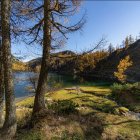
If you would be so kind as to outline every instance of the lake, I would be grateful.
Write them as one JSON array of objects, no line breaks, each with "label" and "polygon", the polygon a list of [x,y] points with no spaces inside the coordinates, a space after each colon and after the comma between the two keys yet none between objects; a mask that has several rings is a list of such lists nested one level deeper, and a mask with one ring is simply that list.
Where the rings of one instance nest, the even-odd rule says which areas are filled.
[{"label": "lake", "polygon": [[[94,81],[96,80],[92,81],[91,80],[89,81],[82,79],[84,78],[79,78],[75,76],[71,76],[61,75],[54,73],[49,73],[48,78],[48,88],[59,87],[67,87],[81,85],[85,85],[83,86],[88,85],[88,86],[93,85],[93,86],[100,85],[108,85],[111,84],[106,82],[100,81]],[[30,79],[36,77],[38,77],[38,74],[37,73],[29,72],[15,72],[14,75],[14,89],[16,98],[18,98],[28,96],[34,93],[32,92],[30,91],[32,90],[30,90],[33,84],[32,84]]]}]

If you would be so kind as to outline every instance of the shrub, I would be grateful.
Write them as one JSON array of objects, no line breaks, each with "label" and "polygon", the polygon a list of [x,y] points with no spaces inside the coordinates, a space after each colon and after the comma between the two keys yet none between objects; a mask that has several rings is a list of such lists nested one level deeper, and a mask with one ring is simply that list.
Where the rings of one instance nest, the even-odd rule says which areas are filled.
[{"label": "shrub", "polygon": [[124,85],[118,84],[114,84],[112,87],[112,95],[111,93],[110,98],[112,98],[118,103],[121,105],[122,105],[128,108],[132,111],[139,112],[140,110],[139,102],[140,98],[140,94],[139,83],[135,83],[133,84],[122,84]]},{"label": "shrub", "polygon": [[48,106],[50,107],[47,108],[54,110],[56,113],[61,114],[68,114],[72,113],[76,111],[76,107],[77,107],[79,106],[72,101],[70,100],[58,100],[58,101]]},{"label": "shrub", "polygon": [[131,90],[133,88],[137,88],[138,87],[138,83],[131,84],[127,83],[128,84],[122,84],[114,83],[112,87],[111,85],[112,93],[120,93],[122,91]]}]

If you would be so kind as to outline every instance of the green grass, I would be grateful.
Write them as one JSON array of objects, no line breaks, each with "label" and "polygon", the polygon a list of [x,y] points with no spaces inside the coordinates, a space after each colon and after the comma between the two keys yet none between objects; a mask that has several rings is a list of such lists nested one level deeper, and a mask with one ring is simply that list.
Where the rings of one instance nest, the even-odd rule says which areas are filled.
[{"label": "green grass", "polygon": [[56,92],[51,93],[48,95],[45,96],[51,98],[51,99],[56,101],[59,100],[71,100],[76,103],[80,105],[78,106],[85,106],[90,107],[94,109],[103,111],[104,112],[113,112],[114,108],[118,105],[115,102],[104,97],[108,95],[109,95],[111,91],[109,90],[111,89],[100,87],[81,87],[82,93],[77,94],[76,90],[71,92],[64,89]]},{"label": "green grass", "polygon": [[29,97],[17,103],[16,104],[17,107],[23,107],[32,108],[34,103],[34,97]]},{"label": "green grass", "polygon": [[[77,91],[69,91],[64,89],[49,93],[45,95],[45,99],[51,104],[59,100],[61,101],[65,100],[69,100],[79,105],[77,109],[79,113],[77,114],[70,114],[66,116],[61,115],[49,114],[44,118],[43,118],[36,124],[35,128],[27,133],[27,131],[20,133],[17,137],[22,140],[26,139],[28,140],[32,136],[32,140],[36,140],[38,139],[42,140],[46,139],[59,140],[65,139],[72,140],[76,140],[93,139],[98,140],[103,139],[101,140],[109,139],[113,140],[118,139],[126,140],[124,139],[132,140],[136,140],[140,139],[140,121],[136,121],[124,116],[119,115],[115,115],[116,111],[127,111],[127,108],[121,107],[119,108],[115,102],[108,98],[109,95],[111,95],[111,91],[109,87],[97,86],[82,86],[79,88],[83,91],[77,95]],[[22,120],[29,120],[32,110],[34,97],[30,97],[24,100],[17,103],[17,107],[26,107],[22,114],[22,109],[17,111],[18,121],[21,125],[21,126],[26,123]]]}]

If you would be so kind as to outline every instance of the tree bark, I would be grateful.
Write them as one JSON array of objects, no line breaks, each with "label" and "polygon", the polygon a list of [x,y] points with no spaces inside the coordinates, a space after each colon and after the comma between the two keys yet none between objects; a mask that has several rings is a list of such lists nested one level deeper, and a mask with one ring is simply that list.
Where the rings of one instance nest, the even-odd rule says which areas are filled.
[{"label": "tree bark", "polygon": [[44,0],[44,21],[43,38],[43,55],[42,60],[40,73],[39,78],[38,84],[36,92],[34,104],[32,118],[33,118],[41,114],[42,114],[42,113],[45,109],[45,99],[44,99],[46,91],[47,83],[48,72],[50,59],[50,51],[51,45],[50,28],[50,20],[49,22],[50,16],[50,10],[49,12],[50,6],[50,0]]},{"label": "tree bark", "polygon": [[1,1],[0,4],[0,126],[2,126],[3,120],[3,112],[4,98],[4,74],[3,71],[4,73],[3,68],[3,62],[2,57],[3,59],[2,54],[2,44],[1,29]]},{"label": "tree bark", "polygon": [[3,65],[2,56],[2,52],[1,39],[0,42],[0,126],[2,126],[3,120],[3,114],[4,100],[4,76]]},{"label": "tree bark", "polygon": [[1,16],[2,22],[2,44],[4,68],[4,76],[5,94],[5,107],[6,111],[5,120],[2,131],[2,136],[7,139],[12,139],[16,132],[16,126],[17,128],[16,121],[16,110],[15,105],[14,88],[13,81],[12,66],[11,51],[11,47],[10,30],[10,14],[11,0],[2,0],[1,4],[2,14],[2,18]]}]

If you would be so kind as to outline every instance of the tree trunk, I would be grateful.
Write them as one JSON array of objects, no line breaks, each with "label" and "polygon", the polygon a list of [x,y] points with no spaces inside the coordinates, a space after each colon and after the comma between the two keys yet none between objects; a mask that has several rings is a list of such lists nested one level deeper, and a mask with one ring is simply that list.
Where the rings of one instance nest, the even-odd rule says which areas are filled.
[{"label": "tree trunk", "polygon": [[5,99],[6,113],[5,120],[2,131],[2,136],[7,139],[12,139],[16,132],[16,110],[15,105],[14,88],[13,82],[12,67],[11,51],[11,47],[10,30],[10,14],[11,0],[2,0],[1,4],[2,14],[1,21],[2,19],[2,44],[4,68],[4,76],[5,94]]},{"label": "tree trunk", "polygon": [[3,71],[4,73],[3,68],[3,62],[2,57],[3,59],[2,54],[2,45],[1,30],[1,1],[0,4],[0,128],[2,126],[3,120],[3,111],[4,97],[4,74]]},{"label": "tree trunk", "polygon": [[46,91],[47,83],[48,72],[50,59],[50,48],[51,44],[50,29],[50,21],[49,23],[50,15],[50,10],[49,12],[50,6],[50,0],[44,0],[44,27],[43,31],[44,29],[43,38],[43,53],[41,67],[39,78],[38,84],[36,92],[34,104],[32,118],[33,118],[41,114],[42,114],[45,109],[45,99],[44,99]]},{"label": "tree trunk", "polygon": [[1,46],[2,48],[1,43],[1,39],[0,41],[0,126],[2,126],[3,120],[3,109],[4,105],[3,107],[4,103],[4,74],[3,67],[2,54],[2,50]]}]

